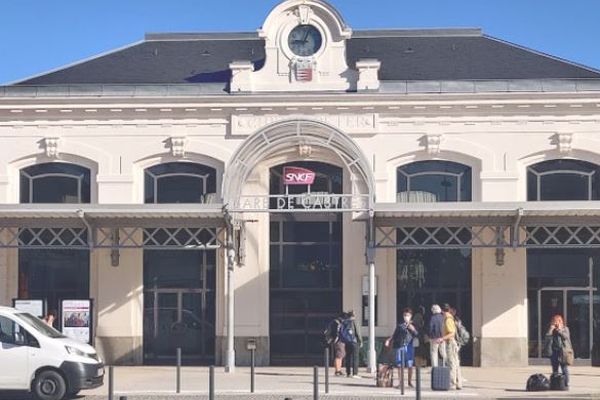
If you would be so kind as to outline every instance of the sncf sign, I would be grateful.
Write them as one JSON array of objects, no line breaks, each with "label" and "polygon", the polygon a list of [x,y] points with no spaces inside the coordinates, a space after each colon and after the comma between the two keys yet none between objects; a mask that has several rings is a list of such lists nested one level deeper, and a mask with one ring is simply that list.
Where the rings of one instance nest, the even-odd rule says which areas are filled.
[{"label": "sncf sign", "polygon": [[303,168],[295,167],[284,167],[283,174],[283,181],[284,185],[310,185],[314,184],[316,174],[312,171]]}]

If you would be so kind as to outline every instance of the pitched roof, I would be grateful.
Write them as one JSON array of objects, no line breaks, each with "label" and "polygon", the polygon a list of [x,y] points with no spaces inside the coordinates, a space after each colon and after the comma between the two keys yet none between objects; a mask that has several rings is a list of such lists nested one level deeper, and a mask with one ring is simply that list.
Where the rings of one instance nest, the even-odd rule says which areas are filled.
[{"label": "pitched roof", "polygon": [[[347,46],[347,59],[352,68],[358,59],[375,58],[382,62],[380,77],[382,81],[445,80],[543,79],[600,78],[600,71],[541,53],[484,35],[477,29],[356,31]],[[255,33],[208,34],[192,34],[151,34],[142,42],[44,74],[18,82],[18,85],[110,84],[160,84],[229,82],[230,76],[229,65],[232,61],[249,60],[255,63],[257,70],[263,67],[265,58],[264,41]]]}]

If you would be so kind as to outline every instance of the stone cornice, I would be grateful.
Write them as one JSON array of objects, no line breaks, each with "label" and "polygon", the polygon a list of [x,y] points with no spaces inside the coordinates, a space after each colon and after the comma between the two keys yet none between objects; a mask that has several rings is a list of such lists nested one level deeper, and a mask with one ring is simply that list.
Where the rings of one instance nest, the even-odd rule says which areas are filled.
[{"label": "stone cornice", "polygon": [[235,115],[279,116],[294,115],[328,115],[372,113],[387,117],[406,118],[513,118],[547,117],[600,118],[600,92],[583,93],[513,93],[481,94],[425,94],[405,96],[378,93],[360,94],[306,94],[256,95],[161,98],[138,97],[134,98],[0,98],[0,122],[65,121],[123,121],[169,119],[175,120],[224,118],[228,119]]}]

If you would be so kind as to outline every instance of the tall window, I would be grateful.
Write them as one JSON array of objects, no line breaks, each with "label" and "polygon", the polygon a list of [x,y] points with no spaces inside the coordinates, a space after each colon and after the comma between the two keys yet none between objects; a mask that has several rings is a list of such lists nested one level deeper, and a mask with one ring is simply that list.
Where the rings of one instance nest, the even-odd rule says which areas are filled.
[{"label": "tall window", "polygon": [[[341,216],[337,214],[273,213],[270,217],[270,344],[272,364],[313,364],[322,357],[322,348],[319,343],[323,328],[332,319],[342,311],[342,244],[343,230]],[[285,185],[283,178],[284,165],[272,168],[270,172],[270,195],[335,194],[343,194],[343,172],[341,168],[319,162],[297,162],[285,166],[304,168],[316,173],[315,182],[311,185]]]},{"label": "tall window", "polygon": [[90,203],[90,170],[86,168],[73,164],[61,163],[56,163],[39,164],[22,169],[20,173],[20,203]]},{"label": "tall window", "polygon": [[[435,249],[427,250],[403,250],[397,250],[397,320],[402,322],[402,310],[406,307],[410,307],[417,312],[424,314],[426,322],[430,316],[429,311],[432,304],[448,304],[456,308],[464,324],[470,329],[472,318],[471,298],[472,294],[471,265],[471,252],[467,250],[450,249],[446,250]],[[472,200],[472,171],[470,167],[457,163],[445,161],[422,161],[399,167],[397,173],[397,202],[407,203],[464,202]],[[472,362],[472,347],[469,346],[462,351],[462,361],[468,365]],[[400,241],[404,234],[399,228],[396,239]],[[460,228],[456,228],[459,235]]]},{"label": "tall window", "polygon": [[543,201],[596,200],[600,199],[599,191],[600,189],[600,166],[588,162],[577,160],[551,160],[536,164],[528,168],[528,201]]},{"label": "tall window", "polygon": [[471,182],[472,172],[470,167],[458,163],[446,161],[423,161],[409,164],[398,168],[397,173],[397,202],[413,202],[417,203],[471,201]]},{"label": "tall window", "polygon": [[145,172],[145,203],[149,204],[198,203],[212,203],[216,202],[216,169],[200,164],[176,162],[162,164],[149,168]]}]

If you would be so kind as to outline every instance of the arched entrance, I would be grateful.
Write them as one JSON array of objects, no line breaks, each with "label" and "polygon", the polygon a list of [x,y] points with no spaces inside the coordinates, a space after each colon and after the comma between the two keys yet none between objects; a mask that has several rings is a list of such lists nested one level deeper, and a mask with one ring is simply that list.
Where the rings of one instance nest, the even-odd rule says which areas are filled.
[{"label": "arched entrance", "polygon": [[[225,175],[223,188],[225,208],[235,221],[252,220],[248,240],[255,240],[254,234],[267,231],[269,240],[263,243],[257,269],[269,271],[269,313],[267,322],[269,362],[274,365],[298,365],[316,362],[322,358],[321,336],[326,323],[343,309],[343,258],[349,256],[343,252],[343,242],[353,240],[353,268],[365,267],[365,224],[356,221],[368,221],[373,204],[374,182],[369,162],[353,139],[331,126],[318,121],[292,120],[270,125],[249,137],[232,158]],[[232,326],[233,300],[229,297],[228,326]],[[228,273],[228,286],[233,284],[233,268]],[[344,234],[351,225],[361,229],[351,229],[350,240]],[[228,358],[231,357],[232,346],[228,346]]]}]

